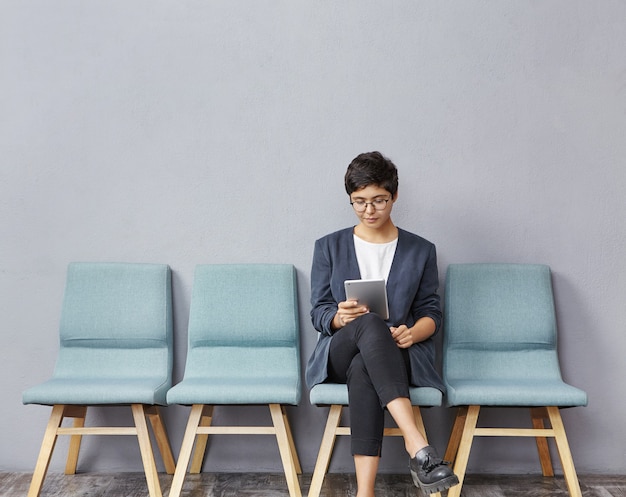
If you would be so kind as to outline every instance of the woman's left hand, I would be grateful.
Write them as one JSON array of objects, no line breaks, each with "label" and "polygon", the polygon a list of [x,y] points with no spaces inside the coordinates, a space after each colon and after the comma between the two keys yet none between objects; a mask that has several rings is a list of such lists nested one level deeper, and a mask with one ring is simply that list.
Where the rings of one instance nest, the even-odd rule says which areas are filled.
[{"label": "woman's left hand", "polygon": [[399,348],[409,348],[414,343],[412,334],[410,329],[405,325],[401,325],[397,327],[390,327],[391,334],[396,343]]}]

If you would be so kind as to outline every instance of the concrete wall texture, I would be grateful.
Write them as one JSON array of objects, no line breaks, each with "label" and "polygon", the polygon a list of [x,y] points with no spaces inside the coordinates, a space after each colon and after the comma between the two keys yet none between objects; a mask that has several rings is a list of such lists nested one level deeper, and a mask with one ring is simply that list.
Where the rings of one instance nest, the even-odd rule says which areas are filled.
[{"label": "concrete wall texture", "polygon": [[[360,152],[378,149],[394,160],[400,171],[400,196],[393,213],[396,224],[437,244],[442,286],[447,264],[458,262],[527,262],[548,264],[552,267],[560,331],[559,344],[564,379],[589,392],[589,406],[563,412],[579,473],[623,473],[626,467],[625,391],[621,379],[626,377],[625,169],[626,149],[626,3],[617,0],[524,2],[475,0],[462,2],[393,1],[150,1],[6,0],[0,4],[0,297],[3,344],[0,348],[0,470],[33,471],[49,408],[21,405],[21,391],[50,377],[56,357],[60,309],[67,263],[74,261],[167,262],[173,269],[176,345],[175,382],[182,378],[193,268],[199,263],[282,262],[295,264],[298,274],[303,364],[311,352],[317,336],[309,321],[309,273],[314,239],[356,222],[341,183],[347,163]],[[266,437],[215,437],[205,467],[212,471],[282,471],[276,445]],[[523,473],[540,471],[532,440],[480,440],[471,453],[469,472]],[[141,471],[140,453],[132,438],[85,439],[79,469]],[[304,471],[312,472],[327,410],[310,406],[306,389],[300,406],[288,409]],[[454,412],[438,407],[423,414],[433,443],[444,450]],[[407,460],[400,440],[386,443],[380,471],[404,473]],[[188,408],[171,406],[164,411],[175,453],[181,444]],[[330,471],[353,471],[347,440],[340,440]],[[267,415],[262,409],[218,411],[216,418],[237,416],[247,422]],[[109,423],[131,420],[128,411],[95,409],[93,416]],[[50,470],[62,471],[65,440],[60,442]],[[505,422],[495,409],[486,415],[496,422]]]}]

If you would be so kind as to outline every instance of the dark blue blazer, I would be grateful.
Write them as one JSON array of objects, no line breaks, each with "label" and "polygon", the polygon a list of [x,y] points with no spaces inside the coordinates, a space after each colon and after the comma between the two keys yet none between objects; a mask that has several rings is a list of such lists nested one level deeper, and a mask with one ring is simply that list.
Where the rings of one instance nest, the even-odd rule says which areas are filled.
[{"label": "dark blue blazer", "polygon": [[[314,251],[311,275],[311,316],[314,327],[319,333],[317,345],[307,365],[305,378],[309,388],[326,380],[329,348],[333,333],[331,323],[340,302],[345,300],[344,280],[361,278],[355,251],[352,227],[328,235],[316,241]],[[435,245],[427,240],[409,232],[399,229],[397,246],[387,283],[390,316],[387,322],[389,326],[405,325],[411,328],[419,318],[429,316],[436,322],[436,332],[440,329],[442,318],[440,299],[437,293],[439,284]],[[444,392],[444,386],[435,367],[435,349],[432,337],[424,341],[413,345],[409,349],[411,368],[411,384],[418,386],[432,386]]]}]

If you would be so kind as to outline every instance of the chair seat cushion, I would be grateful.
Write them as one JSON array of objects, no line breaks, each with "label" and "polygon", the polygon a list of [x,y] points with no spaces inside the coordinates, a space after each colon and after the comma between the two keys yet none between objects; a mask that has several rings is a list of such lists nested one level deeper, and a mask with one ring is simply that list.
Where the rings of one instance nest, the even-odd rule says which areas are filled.
[{"label": "chair seat cushion", "polygon": [[27,390],[23,394],[23,403],[49,405],[61,404],[80,405],[112,405],[138,403],[150,405],[166,405],[166,393],[171,384],[162,378],[54,378]]},{"label": "chair seat cushion", "polygon": [[[348,405],[348,392],[347,385],[343,384],[329,383],[322,383],[314,386],[310,392],[310,402],[314,405]],[[412,405],[423,406],[440,406],[442,403],[442,394],[438,389],[430,387],[410,387],[409,392]]]},{"label": "chair seat cushion", "polygon": [[289,378],[278,378],[271,378],[189,378],[174,386],[167,394],[167,403],[173,404],[189,405],[193,404],[224,405],[267,404],[271,403],[297,405],[300,397],[300,386],[297,379]]},{"label": "chair seat cushion", "polygon": [[482,380],[449,380],[445,383],[447,388],[446,397],[446,405],[451,406],[476,405],[489,406],[509,406],[530,407],[549,406],[566,407],[583,406],[587,404],[587,395],[584,391],[558,380],[527,379],[523,380]]}]

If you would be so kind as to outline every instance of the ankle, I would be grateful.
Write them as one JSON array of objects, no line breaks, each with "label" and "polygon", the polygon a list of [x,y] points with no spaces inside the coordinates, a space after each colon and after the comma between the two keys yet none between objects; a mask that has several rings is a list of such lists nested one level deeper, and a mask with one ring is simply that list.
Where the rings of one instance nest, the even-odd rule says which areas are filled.
[{"label": "ankle", "polygon": [[409,454],[410,458],[414,458],[417,453],[429,445],[425,444],[421,443],[423,444],[415,444],[407,445],[405,448]]}]

